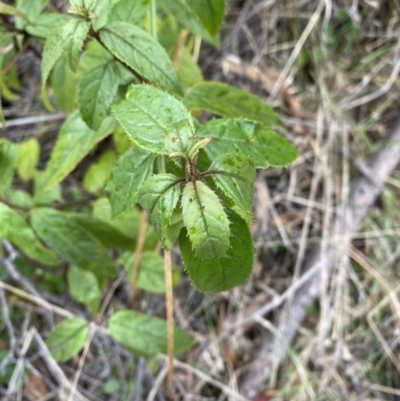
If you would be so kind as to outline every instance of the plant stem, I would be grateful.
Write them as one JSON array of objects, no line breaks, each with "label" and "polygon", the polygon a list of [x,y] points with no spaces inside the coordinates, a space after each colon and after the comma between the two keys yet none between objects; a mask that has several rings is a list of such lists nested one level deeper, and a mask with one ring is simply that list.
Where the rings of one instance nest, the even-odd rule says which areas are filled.
[{"label": "plant stem", "polygon": [[147,225],[147,215],[145,210],[142,210],[141,220],[140,225],[137,242],[133,270],[132,285],[132,289],[130,303],[130,307],[133,309],[137,308],[139,303],[140,298],[138,288],[138,282],[142,257]]},{"label": "plant stem", "polygon": [[151,0],[150,15],[150,26],[151,34],[155,40],[156,39],[157,39],[156,17],[156,0]]},{"label": "plant stem", "polygon": [[172,277],[171,254],[171,250],[164,250],[165,275],[166,295],[167,321],[168,345],[168,370],[166,388],[166,392],[168,397],[172,396],[172,387],[173,367],[174,345],[174,338],[173,303],[173,290]]}]

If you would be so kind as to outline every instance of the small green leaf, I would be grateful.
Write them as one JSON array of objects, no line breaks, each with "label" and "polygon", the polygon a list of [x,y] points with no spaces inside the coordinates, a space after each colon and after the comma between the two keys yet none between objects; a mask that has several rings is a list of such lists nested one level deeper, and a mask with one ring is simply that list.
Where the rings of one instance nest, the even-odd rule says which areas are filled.
[{"label": "small green leaf", "polygon": [[29,181],[33,176],[35,172],[37,164],[39,160],[40,152],[40,144],[36,138],[31,138],[19,144],[19,149],[17,161],[17,170],[20,177],[23,181]]},{"label": "small green leaf", "polygon": [[98,161],[90,165],[90,166],[83,178],[83,186],[86,190],[90,192],[95,193],[99,192],[105,185],[108,179],[115,164],[117,156],[114,151],[111,150],[104,153],[98,160]]},{"label": "small green leaf", "polygon": [[103,245],[88,231],[76,222],[67,214],[52,209],[44,208],[35,209],[31,214],[31,222],[34,229],[43,242],[53,249],[65,260],[71,264],[76,265],[80,268],[91,271],[99,278],[110,277],[114,277],[116,272],[114,264]]},{"label": "small green leaf", "polygon": [[78,62],[78,58],[83,46],[83,44],[90,28],[90,22],[79,19],[71,19],[68,23],[64,25],[61,35],[62,45],[64,54],[71,69],[75,73]]},{"label": "small green leaf", "polygon": [[[161,353],[167,354],[167,322],[161,319],[148,316],[137,312],[126,310],[121,310],[113,314],[109,322],[109,327],[112,337],[137,354],[147,356],[152,356]],[[194,343],[193,339],[180,329],[176,327],[174,329],[174,348],[175,354],[179,354],[191,348]]]},{"label": "small green leaf", "polygon": [[21,190],[15,190],[9,189],[6,193],[6,198],[7,204],[17,208],[27,209],[32,208],[35,206],[33,201],[32,198],[29,193]]},{"label": "small green leaf", "polygon": [[240,153],[226,153],[217,157],[210,166],[209,171],[218,188],[220,188],[229,199],[249,214],[252,215],[252,210],[254,194],[254,182],[256,175],[256,166],[251,158]]},{"label": "small green leaf", "polygon": [[77,100],[77,79],[76,75],[70,68],[64,56],[62,56],[57,62],[52,72],[51,78],[52,86],[54,92],[54,96],[58,105],[62,111],[68,113],[72,112],[75,108]]},{"label": "small green leaf", "polygon": [[69,116],[62,127],[58,137],[57,142],[52,152],[51,157],[46,169],[47,189],[49,189],[64,179],[78,164],[89,152],[93,147],[97,143],[111,133],[115,126],[115,120],[110,117],[104,120],[101,126],[97,131],[91,130],[81,118],[79,114],[76,112]]},{"label": "small green leaf", "polygon": [[260,122],[266,126],[281,126],[282,124],[278,114],[264,101],[258,97],[238,88],[226,84],[215,82],[203,82],[188,91],[185,96],[184,101],[185,106],[192,110],[203,109],[222,116],[229,117],[241,117]]},{"label": "small green leaf", "polygon": [[142,26],[146,16],[150,2],[150,0],[133,1],[131,0],[117,0],[112,6],[108,16],[108,22],[118,21],[122,21],[138,26]]},{"label": "small green leaf", "polygon": [[220,201],[215,193],[201,181],[197,181],[187,183],[184,189],[182,199],[182,204],[183,220],[194,250],[197,256],[202,259],[207,259],[216,258],[224,255],[229,247],[229,238],[230,234],[229,225],[229,221],[225,213]]},{"label": "small green leaf", "polygon": [[29,21],[26,15],[22,12],[14,7],[11,6],[2,2],[0,2],[0,14],[11,15],[13,15],[21,18],[28,22],[30,22]]},{"label": "small green leaf", "polygon": [[94,69],[99,66],[106,64],[114,60],[113,56],[96,40],[91,40],[85,47],[85,49],[80,60],[79,67],[81,71],[86,73],[88,71]]},{"label": "small green leaf", "polygon": [[225,0],[186,0],[189,7],[198,18],[202,24],[208,31],[211,35],[211,36],[215,37],[218,35],[220,27],[224,19],[225,9]]},{"label": "small green leaf", "polygon": [[33,196],[33,200],[36,205],[49,205],[53,203],[53,202],[62,201],[61,187],[58,183],[48,190],[45,190],[47,183],[47,179],[46,175],[44,171],[36,171],[36,172],[33,178],[33,189],[34,187]]},{"label": "small green leaf", "polygon": [[8,206],[0,202],[0,237],[9,241],[19,248],[24,253],[29,257],[42,263],[45,265],[53,266],[58,263],[58,259],[54,252],[43,247],[43,246],[37,238],[32,230],[26,223],[24,219],[15,211]]},{"label": "small green leaf", "polygon": [[158,235],[166,248],[165,235],[170,224],[173,213],[178,203],[181,191],[179,184],[180,179],[172,174],[158,174],[149,178],[141,187],[139,191],[138,198],[139,202],[146,211]]},{"label": "small green leaf", "polygon": [[143,77],[172,92],[181,93],[181,89],[177,74],[170,59],[165,51],[161,46],[151,35],[139,28],[125,22],[112,22],[103,27],[99,32],[100,38],[102,42],[112,54]]},{"label": "small green leaf", "polygon": [[64,362],[70,359],[79,353],[84,346],[88,338],[89,332],[88,324],[85,319],[78,317],[74,317],[65,320],[57,326],[47,339],[46,343],[54,359],[59,362]]},{"label": "small green leaf", "polygon": [[118,66],[116,62],[107,62],[106,64],[102,64],[86,72],[82,77],[79,86],[79,107],[81,116],[88,126],[94,129],[98,129],[105,117],[116,93],[118,88],[120,77]]},{"label": "small green leaf", "polygon": [[232,211],[227,210],[231,224],[231,229],[230,246],[226,254],[219,258],[203,260],[198,257],[192,249],[191,244],[187,237],[186,232],[182,231],[180,238],[180,248],[186,269],[193,284],[199,291],[208,292],[213,292],[226,291],[244,283],[248,279],[251,274],[253,266],[254,252],[252,239],[250,231],[245,221],[238,215]]},{"label": "small green leaf", "polygon": [[[41,12],[48,4],[50,0],[34,0],[36,1],[28,0],[17,0],[16,5],[18,10],[22,12],[29,20],[35,23]],[[26,25],[26,18],[25,21],[17,18],[16,23],[16,27],[19,29],[23,29]]]},{"label": "small green leaf", "polygon": [[98,1],[96,6],[93,11],[97,18],[92,20],[93,27],[96,32],[100,29],[107,23],[108,19],[108,15],[111,8],[115,0],[100,0],[102,1]]},{"label": "small green leaf", "polygon": [[167,249],[172,249],[175,245],[176,242],[179,237],[181,230],[184,226],[182,214],[182,210],[180,208],[175,210],[171,218],[170,223],[164,236],[164,241],[163,239],[164,247]]},{"label": "small green leaf", "polygon": [[102,294],[99,288],[98,282],[95,275],[92,272],[83,270],[75,266],[70,266],[67,277],[68,281],[68,286],[72,297],[77,301],[82,303],[87,306],[92,314],[96,314],[98,310],[100,303]]},{"label": "small green leaf", "polygon": [[193,134],[194,129],[192,119],[190,114],[183,105],[178,100],[161,90],[149,85],[131,85],[126,97],[128,99],[119,102],[112,106],[113,113],[128,135],[133,140],[140,146],[154,153],[166,155],[178,151],[186,152],[193,142],[194,139]]},{"label": "small green leaf", "polygon": [[128,150],[124,155],[120,157],[113,170],[109,181],[105,189],[111,194],[109,196],[112,207],[113,217],[117,217],[129,210],[137,203],[138,197],[138,192],[141,186],[152,173],[154,160],[154,155],[138,147],[135,147]]},{"label": "small green leaf", "polygon": [[45,105],[49,110],[53,111],[53,108],[50,103],[47,96],[46,89],[46,83],[51,71],[62,53],[63,49],[62,38],[62,34],[63,28],[66,24],[62,24],[55,27],[49,34],[44,46],[42,57],[41,72],[42,70],[42,98]]},{"label": "small green leaf", "polygon": [[282,136],[274,132],[267,129],[259,123],[242,119],[214,119],[201,126],[196,133],[196,137],[201,138],[212,136],[214,140],[204,148],[205,151],[210,160],[214,160],[218,155],[230,152],[239,152],[251,157],[257,168],[265,168],[271,166],[284,167],[293,162],[297,158],[298,153],[294,145]]},{"label": "small green leaf", "polygon": [[[83,8],[90,11],[94,10],[97,5],[98,1],[99,0],[70,0],[70,4],[72,5],[70,6]],[[104,0],[100,0],[102,1]]]},{"label": "small green leaf", "polygon": [[69,213],[70,218],[99,240],[105,248],[112,249],[135,250],[136,242],[133,238],[126,235],[116,227],[110,223],[90,215],[79,213]]},{"label": "small green leaf", "polygon": [[[159,255],[152,252],[143,252],[140,266],[140,270],[138,282],[138,287],[146,291],[154,293],[165,293],[165,276],[164,259]],[[124,265],[128,280],[132,280],[133,269],[135,258],[135,254],[125,253],[120,258],[121,263]],[[180,281],[180,271],[178,265],[172,264],[172,276],[173,286],[176,287]]]},{"label": "small green leaf", "polygon": [[[34,18],[34,20],[31,24],[27,24],[24,29],[31,35],[41,38],[48,38],[51,34],[54,28],[58,26],[63,25],[69,21],[69,17],[64,14],[56,13],[44,13]],[[31,3],[37,3],[31,0],[27,0]]]},{"label": "small green leaf", "polygon": [[0,198],[7,190],[11,186],[17,164],[18,159],[19,147],[15,144],[9,141],[4,140],[0,139]]},{"label": "small green leaf", "polygon": [[203,76],[201,70],[196,62],[193,58],[188,49],[184,46],[182,53],[182,55],[178,69],[178,74],[180,81],[189,87],[192,87],[202,82],[203,80]]}]

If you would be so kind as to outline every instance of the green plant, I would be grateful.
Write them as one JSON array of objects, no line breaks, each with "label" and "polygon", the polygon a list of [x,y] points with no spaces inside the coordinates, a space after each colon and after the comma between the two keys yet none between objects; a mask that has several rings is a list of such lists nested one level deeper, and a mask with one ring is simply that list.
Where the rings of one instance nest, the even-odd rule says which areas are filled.
[{"label": "green plant", "polygon": [[[5,140],[0,141],[0,237],[9,241],[30,259],[47,266],[57,265],[61,259],[69,264],[67,280],[71,295],[95,315],[104,313],[105,302],[101,308],[102,292],[108,280],[116,278],[115,262],[107,250],[118,249],[127,252],[120,258],[133,282],[133,296],[138,288],[160,292],[178,283],[177,267],[171,266],[169,250],[178,242],[189,277],[198,290],[208,292],[228,290],[243,283],[251,274],[253,263],[253,245],[249,228],[252,222],[253,187],[257,169],[291,164],[298,153],[291,143],[270,128],[282,124],[273,109],[255,96],[225,84],[203,81],[200,70],[192,57],[197,37],[218,46],[218,32],[224,16],[225,0],[202,3],[190,0],[169,1],[95,0],[70,0],[69,15],[47,11],[48,1],[17,0],[13,6],[0,2],[3,25],[0,29],[2,74],[0,80],[1,96],[10,101],[14,100],[19,86],[15,63],[31,41],[44,44],[42,58],[42,99],[47,108],[52,111],[56,105],[68,115],[44,171],[37,169],[41,144],[35,137],[18,144]],[[164,321],[131,311],[118,311],[110,318],[109,327],[114,337],[139,354],[151,355],[167,350],[167,326]],[[80,350],[88,337],[88,323],[79,318],[73,318],[59,325],[48,340],[58,360],[64,360]],[[60,184],[99,143],[111,135],[116,146],[102,153],[83,176],[82,187],[62,189]],[[179,329],[175,329],[175,342],[180,352],[191,346],[192,340]],[[22,182],[33,182],[33,192],[14,189],[13,182],[16,171]],[[202,110],[207,110],[220,117],[201,125],[194,117]],[[166,285],[163,279],[163,259],[153,252],[159,238],[165,251]],[[171,328],[172,312],[169,308],[169,351],[171,357],[174,339]],[[146,211],[153,226],[146,227],[146,220],[136,206],[138,202]],[[53,97],[48,98],[50,80]]]}]

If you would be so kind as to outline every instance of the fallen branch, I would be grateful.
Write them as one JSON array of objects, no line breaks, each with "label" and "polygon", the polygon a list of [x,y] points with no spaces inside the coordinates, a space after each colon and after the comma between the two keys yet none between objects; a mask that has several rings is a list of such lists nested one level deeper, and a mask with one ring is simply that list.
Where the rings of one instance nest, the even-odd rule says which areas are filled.
[{"label": "fallen branch", "polygon": [[[303,274],[300,278],[301,286],[296,285],[295,291],[289,291],[292,297],[284,297],[272,303],[271,307],[266,306],[262,308],[264,313],[271,310],[285,298],[285,302],[281,314],[278,331],[285,340],[276,342],[274,332],[267,336],[261,346],[253,350],[254,362],[242,379],[241,386],[241,393],[247,397],[251,398],[265,389],[268,380],[274,366],[278,366],[281,361],[286,357],[289,345],[293,340],[298,327],[307,315],[307,311],[304,306],[314,303],[319,296],[323,274],[329,275],[341,250],[348,246],[349,237],[344,234],[355,232],[382,191],[388,178],[400,161],[400,117],[391,130],[386,141],[382,145],[379,151],[372,155],[364,167],[363,176],[353,182],[348,199],[343,201],[348,205],[337,208],[344,211],[337,215],[332,225],[330,242],[323,249],[321,245],[317,246],[303,265]],[[254,314],[253,319],[260,318],[260,312]],[[304,276],[308,278],[303,281]]]}]

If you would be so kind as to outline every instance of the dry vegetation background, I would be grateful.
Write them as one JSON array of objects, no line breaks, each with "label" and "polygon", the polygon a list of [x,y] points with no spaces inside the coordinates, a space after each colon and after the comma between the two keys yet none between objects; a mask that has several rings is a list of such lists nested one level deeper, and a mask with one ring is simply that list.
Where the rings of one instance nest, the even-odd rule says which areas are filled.
[{"label": "dry vegetation background", "polygon": [[[185,278],[176,292],[175,308],[176,322],[198,340],[198,346],[176,362],[174,384],[178,400],[360,400],[400,400],[400,269],[400,211],[399,207],[400,173],[396,166],[400,158],[399,94],[400,48],[400,0],[246,0],[229,2],[220,50],[202,45],[200,63],[206,78],[232,83],[258,95],[278,109],[285,124],[282,133],[296,144],[301,155],[289,169],[270,169],[259,174],[256,184],[254,237],[257,257],[253,276],[245,285],[228,293],[206,295],[197,293]],[[9,383],[0,385],[0,399],[6,399],[7,389],[23,380],[15,399],[28,400],[163,400],[163,380],[166,374],[165,361],[162,357],[151,360],[135,357],[109,338],[106,330],[97,330],[80,356],[66,364],[56,365],[51,359],[43,343],[52,325],[70,314],[84,315],[84,310],[66,295],[61,297],[37,290],[35,282],[24,278],[12,263],[12,250],[6,248],[2,266],[10,272],[9,284],[33,294],[32,299],[21,300],[8,292],[0,291],[0,303],[4,312],[6,300],[11,312],[11,320],[0,319],[0,334],[7,333],[18,358]],[[48,115],[38,128],[36,116],[45,114],[41,105],[33,102],[40,80],[39,63],[33,53],[20,60],[20,73],[27,76],[25,93],[21,101],[4,108],[6,119],[15,121],[1,135],[16,140],[39,134],[45,150],[52,146],[61,116]],[[165,314],[163,296],[146,295],[144,311],[156,316]],[[127,299],[128,285],[121,284],[112,301],[112,307],[120,307]],[[79,177],[80,171],[65,184],[72,185]],[[9,345],[0,339],[0,349]],[[44,151],[42,165],[47,161]]]}]

